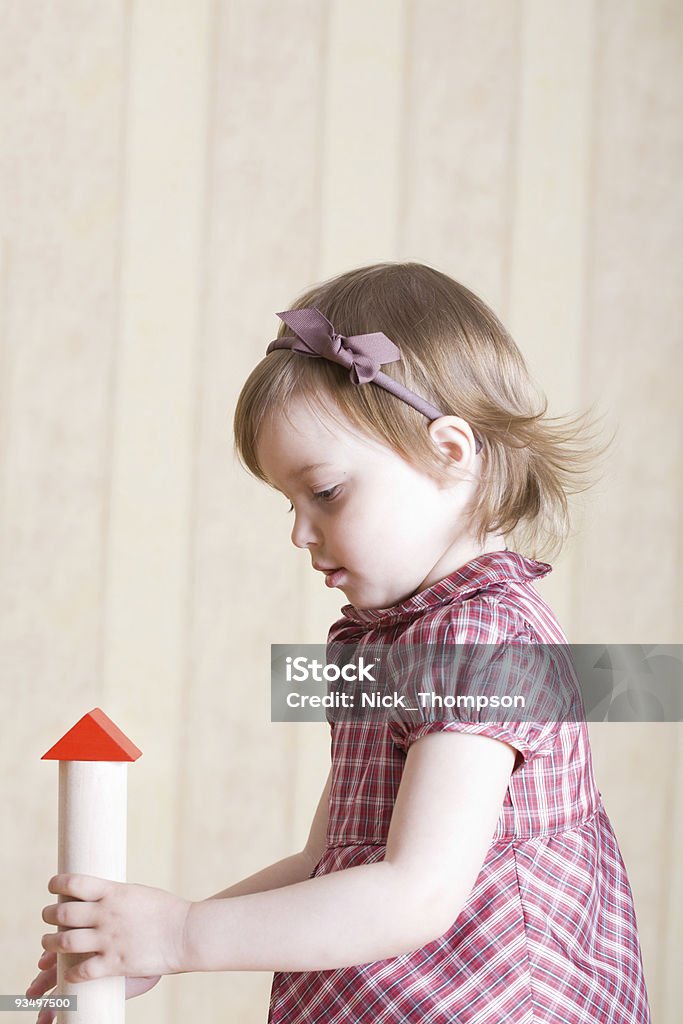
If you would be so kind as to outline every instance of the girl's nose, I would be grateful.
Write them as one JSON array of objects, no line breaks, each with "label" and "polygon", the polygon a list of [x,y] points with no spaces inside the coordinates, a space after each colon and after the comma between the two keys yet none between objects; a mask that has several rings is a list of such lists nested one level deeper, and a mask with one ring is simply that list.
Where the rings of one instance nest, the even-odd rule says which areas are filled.
[{"label": "girl's nose", "polygon": [[301,513],[295,512],[295,516],[294,525],[291,534],[291,539],[293,544],[298,547],[304,549],[311,545],[320,543],[320,532],[309,517]]}]

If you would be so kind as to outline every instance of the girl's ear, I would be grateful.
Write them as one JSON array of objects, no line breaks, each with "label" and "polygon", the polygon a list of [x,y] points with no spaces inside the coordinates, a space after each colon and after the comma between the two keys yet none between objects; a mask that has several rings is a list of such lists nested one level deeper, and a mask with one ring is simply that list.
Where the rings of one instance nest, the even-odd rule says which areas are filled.
[{"label": "girl's ear", "polygon": [[449,459],[453,467],[461,469],[468,469],[475,456],[475,441],[473,433],[468,423],[459,417],[447,415],[431,422],[428,428],[432,441],[439,449],[445,457]]}]

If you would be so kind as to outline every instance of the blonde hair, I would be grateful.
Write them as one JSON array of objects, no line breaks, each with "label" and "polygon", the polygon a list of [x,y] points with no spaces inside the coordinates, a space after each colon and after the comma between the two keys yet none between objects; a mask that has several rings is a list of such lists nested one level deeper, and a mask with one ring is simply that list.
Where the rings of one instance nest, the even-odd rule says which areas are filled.
[{"label": "blonde hair", "polygon": [[[533,558],[554,558],[571,532],[568,495],[586,490],[593,484],[592,471],[612,438],[602,447],[596,444],[587,411],[574,417],[546,417],[548,402],[533,381],[517,345],[492,310],[470,290],[438,270],[417,262],[383,262],[349,271],[309,288],[289,308],[316,307],[329,319],[338,333],[346,336],[381,331],[400,347],[402,358],[381,368],[444,412],[466,419],[483,444],[480,484],[471,511],[471,525],[477,541],[483,544],[488,532],[515,538],[514,549]],[[348,370],[323,358],[310,358],[287,350],[276,350],[261,360],[247,379],[239,396],[234,417],[235,452],[247,470],[268,484],[256,454],[260,430],[273,415],[285,414],[291,401],[301,398],[318,414],[336,419],[336,411],[362,432],[390,447],[413,465],[438,479],[449,462],[429,437],[426,417],[374,384],[353,385]],[[282,323],[277,337],[293,333]]]}]

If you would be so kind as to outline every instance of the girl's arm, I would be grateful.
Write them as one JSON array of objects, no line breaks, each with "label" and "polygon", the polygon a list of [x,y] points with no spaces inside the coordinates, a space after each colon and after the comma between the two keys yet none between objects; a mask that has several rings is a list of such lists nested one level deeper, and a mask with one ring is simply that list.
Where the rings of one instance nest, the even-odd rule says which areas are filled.
[{"label": "girl's arm", "polygon": [[414,950],[443,934],[457,918],[477,877],[494,833],[516,753],[513,747],[485,736],[445,731],[426,735],[410,747],[390,825],[385,858],[382,862],[350,868],[267,891],[191,903],[185,919],[181,971],[264,970],[288,971],[325,970],[384,959]]},{"label": "girl's arm", "polygon": [[239,896],[277,889],[308,879],[321,857],[325,848],[328,818],[328,806],[331,777],[331,768],[313,819],[308,838],[303,850],[279,861],[244,879],[207,899],[214,900]]}]

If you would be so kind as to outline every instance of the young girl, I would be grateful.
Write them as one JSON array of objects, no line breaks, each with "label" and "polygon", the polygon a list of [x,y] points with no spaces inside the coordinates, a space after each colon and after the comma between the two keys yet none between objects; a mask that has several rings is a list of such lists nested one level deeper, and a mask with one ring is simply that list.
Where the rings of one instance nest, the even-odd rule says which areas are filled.
[{"label": "young girl", "polygon": [[[632,896],[620,851],[594,779],[587,729],[584,721],[518,722],[507,712],[496,723],[471,714],[421,712],[410,721],[331,721],[332,763],[304,849],[204,901],[191,903],[160,890],[77,875],[53,877],[48,890],[80,900],[48,906],[42,919],[66,929],[43,937],[42,969],[28,993],[39,995],[55,984],[55,952],[92,953],[66,975],[74,981],[125,973],[129,995],[144,991],[162,974],[187,971],[274,970],[270,1024],[418,1024],[594,1024],[647,1024],[650,1019]],[[540,411],[523,358],[504,327],[480,299],[441,272],[417,263],[384,263],[351,271],[310,290],[280,317],[284,324],[242,389],[235,416],[236,449],[249,470],[288,498],[293,518],[291,540],[348,600],[327,639],[360,650],[379,644],[564,645],[567,637],[532,583],[552,571],[536,551],[558,549],[568,532],[567,498],[597,453],[586,442],[584,417],[562,423]],[[514,531],[533,558],[510,549],[505,541]]]}]

